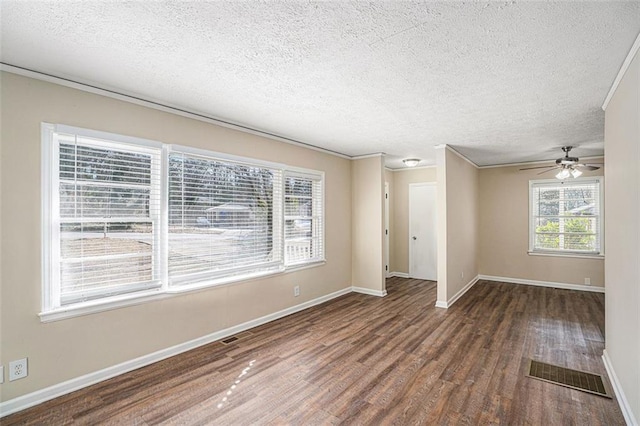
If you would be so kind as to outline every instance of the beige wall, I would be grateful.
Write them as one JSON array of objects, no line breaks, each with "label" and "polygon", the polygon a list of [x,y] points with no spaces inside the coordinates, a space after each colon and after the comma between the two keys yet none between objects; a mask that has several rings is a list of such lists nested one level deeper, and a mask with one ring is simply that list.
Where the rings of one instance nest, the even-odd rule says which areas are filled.
[{"label": "beige wall", "polygon": [[436,167],[431,168],[409,169],[398,170],[393,172],[393,185],[392,204],[393,206],[391,243],[390,241],[392,256],[390,270],[394,272],[409,273],[409,184],[413,183],[436,182]]},{"label": "beige wall", "polygon": [[[470,282],[478,275],[478,233],[479,229],[478,220],[478,169],[460,156],[448,149],[441,149],[439,154],[445,153],[439,159],[445,163],[444,171],[446,178],[444,206],[437,205],[438,210],[446,209],[446,249],[443,253],[438,246],[439,270],[441,253],[446,257],[446,277],[444,281],[446,288],[446,299],[439,298],[445,295],[438,270],[438,300],[448,302]],[[439,180],[437,192],[441,192]],[[438,223],[439,240],[441,227]],[[438,196],[438,204],[442,200]]]},{"label": "beige wall", "polygon": [[[29,356],[29,378],[0,385],[0,400],[4,401],[60,382],[224,329],[353,285],[377,291],[384,291],[384,180],[390,183],[390,271],[408,273],[408,184],[438,181],[438,251],[438,301],[448,301],[477,274],[581,284],[588,275],[594,285],[604,285],[603,261],[528,256],[528,179],[540,178],[533,173],[517,172],[518,167],[477,169],[447,149],[437,150],[438,168],[384,172],[382,156],[353,161],[132,104],[3,72],[0,76],[1,105],[0,184],[0,338],[0,363],[6,365],[12,360]],[[40,182],[40,123],[44,121],[71,125],[279,162],[326,172],[326,266],[175,296],[145,304],[44,324],[39,321],[41,289]],[[639,286],[640,227],[638,223],[638,171],[640,134],[638,126],[640,73],[637,58],[607,110],[606,133],[607,163],[622,165],[606,172],[607,328],[607,347],[617,371],[635,371],[636,375],[620,377],[629,400],[640,401],[638,370],[631,368],[640,356]],[[293,298],[292,286],[301,285],[301,297]]]},{"label": "beige wall", "polygon": [[[2,230],[1,251],[1,334],[0,363],[6,366],[10,360],[29,357],[29,377],[1,385],[3,401],[236,325],[351,286],[351,162],[345,159],[117,100],[3,72],[0,76],[1,101],[0,226]],[[256,158],[324,171],[326,175],[326,265],[305,270],[179,295],[139,305],[43,324],[38,317],[41,307],[41,185],[40,122],[64,124]],[[301,296],[294,299],[292,287],[300,284]],[[382,182],[381,168],[373,177]],[[380,206],[380,194],[371,204]],[[380,158],[370,160],[380,164]]]},{"label": "beige wall", "polygon": [[380,156],[352,161],[352,271],[352,282],[354,286],[365,288],[380,292],[385,291],[385,280],[383,243],[384,223],[384,158]]},{"label": "beige wall", "polygon": [[605,242],[606,257],[605,264],[606,295],[605,302],[606,350],[636,421],[640,421],[640,221],[639,216],[640,206],[640,54],[637,53],[606,109],[605,116],[605,148],[607,167],[605,174],[605,197],[606,223]]},{"label": "beige wall", "polygon": [[437,226],[437,305],[446,306],[447,302],[447,278],[448,280],[447,255],[447,178],[446,174],[447,162],[447,148],[441,148],[436,150],[436,184],[437,192],[436,196]]},{"label": "beige wall", "polygon": [[[2,298],[3,290],[3,276],[2,272],[3,246],[2,241],[5,241],[3,230],[3,206],[4,202],[2,197],[3,189],[3,164],[4,160],[3,153],[3,145],[2,130],[4,127],[2,110],[3,104],[1,100],[2,90],[2,75],[0,72],[0,364],[7,365],[6,359],[3,358],[2,353],[2,346],[4,345],[3,322],[3,296]],[[3,386],[0,384],[0,402],[3,401]],[[6,373],[7,368],[5,368],[5,376],[4,380],[6,384],[8,379]]]},{"label": "beige wall", "polygon": [[[593,286],[604,286],[604,260],[529,255],[529,180],[554,178],[554,173],[550,172],[544,175],[538,175],[540,170],[519,171],[522,166],[479,169],[479,219],[481,224],[479,236],[480,245],[479,252],[479,260],[480,274],[501,277],[584,285],[584,278],[590,278]],[[585,172],[583,176],[603,176],[603,169],[592,172]],[[594,159],[593,162],[602,162],[602,159]],[[547,164],[542,163],[534,166],[542,166]]]}]

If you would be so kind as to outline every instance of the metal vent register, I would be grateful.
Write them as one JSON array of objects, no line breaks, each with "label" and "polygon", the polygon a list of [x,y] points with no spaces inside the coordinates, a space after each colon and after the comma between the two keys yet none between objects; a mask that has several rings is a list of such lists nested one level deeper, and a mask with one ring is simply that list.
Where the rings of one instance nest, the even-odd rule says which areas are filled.
[{"label": "metal vent register", "polygon": [[247,331],[233,336],[228,337],[222,340],[220,340],[220,343],[227,345],[237,341],[241,339],[252,335],[252,332]]},{"label": "metal vent register", "polygon": [[602,376],[582,371],[569,369],[558,366],[537,361],[530,359],[527,377],[533,378],[601,396],[609,398],[612,398],[611,393]]}]

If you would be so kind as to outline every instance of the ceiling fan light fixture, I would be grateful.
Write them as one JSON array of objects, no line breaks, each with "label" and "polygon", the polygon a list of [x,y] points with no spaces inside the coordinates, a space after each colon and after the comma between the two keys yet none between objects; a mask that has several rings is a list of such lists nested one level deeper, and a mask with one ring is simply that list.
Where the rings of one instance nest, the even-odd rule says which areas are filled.
[{"label": "ceiling fan light fixture", "polygon": [[605,163],[584,164],[580,163],[578,157],[570,157],[569,153],[573,147],[569,146],[566,146],[561,148],[565,155],[565,156],[555,160],[555,165],[542,166],[526,167],[518,170],[523,171],[538,169],[546,169],[538,173],[538,175],[553,171],[557,171],[556,178],[562,180],[569,178],[569,177],[578,178],[583,175],[583,171],[594,171],[601,168],[595,164],[603,164]]},{"label": "ceiling fan light fixture", "polygon": [[571,174],[569,170],[565,168],[563,168],[559,173],[555,175],[556,178],[561,180],[564,179],[568,178]]},{"label": "ceiling fan light fixture", "polygon": [[414,167],[418,165],[421,161],[421,159],[415,158],[407,158],[409,159],[404,159],[403,162],[407,167]]}]

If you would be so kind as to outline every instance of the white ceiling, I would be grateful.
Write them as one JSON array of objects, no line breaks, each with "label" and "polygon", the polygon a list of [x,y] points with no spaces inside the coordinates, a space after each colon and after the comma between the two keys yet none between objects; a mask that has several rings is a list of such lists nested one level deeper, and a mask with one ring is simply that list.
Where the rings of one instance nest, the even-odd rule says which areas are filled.
[{"label": "white ceiling", "polygon": [[578,156],[602,155],[604,116],[601,106],[623,61],[640,30],[640,2],[396,2],[324,1],[106,2],[21,2],[1,1],[1,60],[5,63],[129,94],[232,122],[352,156],[385,152],[388,167],[401,167],[401,158],[416,157],[424,159],[422,165],[434,164],[434,145],[448,144],[479,165],[532,161],[560,157],[563,144],[577,146],[573,153]]}]

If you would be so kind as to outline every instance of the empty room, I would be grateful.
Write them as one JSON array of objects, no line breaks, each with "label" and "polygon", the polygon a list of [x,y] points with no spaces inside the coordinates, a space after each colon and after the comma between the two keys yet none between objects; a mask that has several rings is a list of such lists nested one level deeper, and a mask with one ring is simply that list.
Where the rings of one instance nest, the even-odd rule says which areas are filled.
[{"label": "empty room", "polygon": [[640,1],[557,2],[305,1],[33,1],[0,1],[0,425],[116,424],[227,425],[421,424],[639,425],[640,405]]}]

